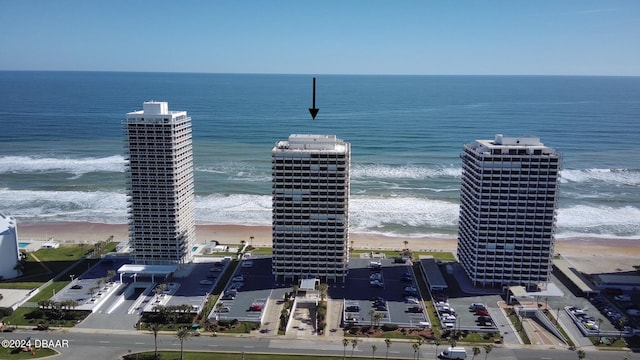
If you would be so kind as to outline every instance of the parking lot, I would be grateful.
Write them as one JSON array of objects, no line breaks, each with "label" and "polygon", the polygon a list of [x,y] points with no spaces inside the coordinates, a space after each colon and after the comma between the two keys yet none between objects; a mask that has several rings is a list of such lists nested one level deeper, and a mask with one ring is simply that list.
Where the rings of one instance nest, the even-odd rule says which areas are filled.
[{"label": "parking lot", "polygon": [[247,321],[262,322],[264,314],[270,304],[269,300],[275,287],[275,283],[274,278],[271,274],[271,258],[256,258],[249,260],[243,260],[232,276],[209,316],[211,320],[222,319],[237,319],[243,321]]},{"label": "parking lot", "polygon": [[[420,294],[417,290],[415,282],[415,276],[411,267],[406,264],[396,264],[393,260],[385,259],[373,261],[381,264],[372,266],[371,259],[351,259],[349,265],[349,274],[344,288],[334,288],[329,295],[335,299],[344,299],[344,318],[345,322],[361,324],[370,324],[375,313],[381,313],[380,324],[389,323],[413,327],[428,321]],[[407,302],[409,297],[413,297],[415,301]]]}]

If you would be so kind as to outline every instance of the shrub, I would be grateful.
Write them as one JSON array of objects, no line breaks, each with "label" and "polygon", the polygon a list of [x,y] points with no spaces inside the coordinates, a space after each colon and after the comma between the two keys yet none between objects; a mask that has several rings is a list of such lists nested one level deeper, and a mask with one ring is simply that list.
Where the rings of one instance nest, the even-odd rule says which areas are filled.
[{"label": "shrub", "polygon": [[381,329],[384,331],[394,331],[398,329],[400,327],[396,324],[394,324],[386,323],[382,325]]},{"label": "shrub", "polygon": [[27,319],[37,319],[44,318],[44,314],[45,315],[44,311],[40,309],[36,309],[24,315],[24,318]]},{"label": "shrub", "polygon": [[6,317],[12,315],[13,311],[13,309],[9,307],[0,307],[0,318]]}]

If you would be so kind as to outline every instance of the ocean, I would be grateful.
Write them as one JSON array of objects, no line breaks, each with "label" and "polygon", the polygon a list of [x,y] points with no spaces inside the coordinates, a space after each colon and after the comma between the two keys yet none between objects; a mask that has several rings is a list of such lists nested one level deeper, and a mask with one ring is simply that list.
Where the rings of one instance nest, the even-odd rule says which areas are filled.
[{"label": "ocean", "polygon": [[333,134],[352,144],[352,187],[350,209],[351,231],[381,233],[393,236],[456,237],[461,167],[460,156],[463,144],[478,139],[492,139],[499,133],[508,136],[534,135],[563,155],[558,221],[558,238],[579,236],[640,239],[640,77],[476,76],[380,76],[318,75],[316,95],[317,119],[312,121],[308,111],[312,101],[312,75],[207,74],[98,72],[0,72],[0,124],[3,134],[0,144],[0,212],[16,217],[19,223],[50,222],[90,222],[126,224],[124,135],[122,124],[127,112],[141,110],[144,100],[168,101],[170,110],[185,110],[192,117],[193,127],[196,201],[196,219],[199,224],[271,225],[270,152],[275,143],[294,133]]}]

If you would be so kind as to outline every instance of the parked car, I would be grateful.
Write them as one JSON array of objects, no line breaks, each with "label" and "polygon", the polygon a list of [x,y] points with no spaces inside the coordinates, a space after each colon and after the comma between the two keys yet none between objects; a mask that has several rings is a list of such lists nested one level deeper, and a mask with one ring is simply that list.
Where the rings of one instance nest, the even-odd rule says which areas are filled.
[{"label": "parked car", "polygon": [[352,306],[347,306],[345,310],[347,312],[358,312],[360,311],[360,307],[356,305],[350,305]]},{"label": "parked car", "polygon": [[412,296],[416,297],[418,295],[418,291],[416,288],[409,286],[407,287],[405,287],[403,291],[403,295],[408,296]]},{"label": "parked car", "polygon": [[232,278],[233,283],[234,282],[243,282],[244,280],[244,279],[243,275],[239,275]]},{"label": "parked car", "polygon": [[424,311],[422,307],[416,306],[412,306],[407,309],[407,312],[412,313],[422,313]]},{"label": "parked car", "polygon": [[253,304],[249,307],[248,311],[262,311],[264,307],[262,304]]},{"label": "parked car", "polygon": [[407,296],[406,298],[405,296],[405,302],[411,304],[419,304],[419,300],[415,297],[411,296]]},{"label": "parked car", "polygon": [[74,285],[70,288],[73,289],[81,289],[84,287],[81,285],[77,284],[75,285]]},{"label": "parked car", "polygon": [[486,310],[486,308],[483,303],[473,303],[470,305],[470,309],[475,311],[476,310],[481,310],[479,309]]},{"label": "parked car", "polygon": [[489,312],[485,309],[479,309],[475,311],[475,315],[484,316],[490,316]]}]

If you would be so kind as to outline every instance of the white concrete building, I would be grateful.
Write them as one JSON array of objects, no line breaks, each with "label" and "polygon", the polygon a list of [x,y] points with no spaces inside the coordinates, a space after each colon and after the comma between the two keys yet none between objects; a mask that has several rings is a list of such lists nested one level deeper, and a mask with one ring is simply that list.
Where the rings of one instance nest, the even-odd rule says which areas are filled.
[{"label": "white concrete building", "polygon": [[20,256],[18,240],[16,224],[16,220],[12,217],[0,213],[0,277],[3,279],[10,279],[21,275],[20,271],[16,269],[20,259]]},{"label": "white concrete building", "polygon": [[349,246],[349,233],[350,159],[350,144],[339,139],[334,135],[294,135],[289,136],[288,141],[279,141],[272,150],[272,228],[273,250],[272,271],[278,281],[297,281],[301,279],[314,277],[324,281],[343,282],[348,272]]},{"label": "white concrete building", "polygon": [[158,102],[152,101],[143,103],[143,110],[128,113],[125,123],[125,130],[127,141],[128,175],[129,237],[132,261],[136,264],[158,265],[186,263],[191,261],[191,252],[195,237],[194,206],[194,188],[191,120],[186,111],[168,111],[168,102]]},{"label": "white concrete building", "polygon": [[549,281],[555,236],[560,156],[555,150],[544,146],[537,137],[508,138],[497,134],[494,140],[479,140],[464,145],[462,156],[462,179],[460,203],[458,258],[475,287],[498,287],[506,285],[521,285],[530,288]]}]

